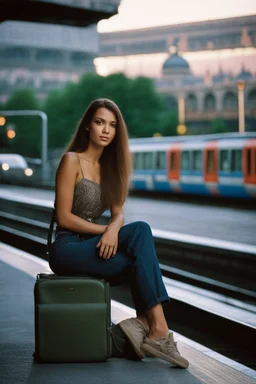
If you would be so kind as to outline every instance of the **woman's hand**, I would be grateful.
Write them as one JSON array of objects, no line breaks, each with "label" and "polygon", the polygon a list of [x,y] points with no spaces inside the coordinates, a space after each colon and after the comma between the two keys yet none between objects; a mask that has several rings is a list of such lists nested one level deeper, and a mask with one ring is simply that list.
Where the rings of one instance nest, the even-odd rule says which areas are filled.
[{"label": "woman's hand", "polygon": [[108,226],[104,234],[102,236],[99,242],[96,247],[100,247],[99,256],[105,259],[109,259],[111,256],[114,257],[116,253],[118,245],[118,230],[114,227],[112,227]]}]

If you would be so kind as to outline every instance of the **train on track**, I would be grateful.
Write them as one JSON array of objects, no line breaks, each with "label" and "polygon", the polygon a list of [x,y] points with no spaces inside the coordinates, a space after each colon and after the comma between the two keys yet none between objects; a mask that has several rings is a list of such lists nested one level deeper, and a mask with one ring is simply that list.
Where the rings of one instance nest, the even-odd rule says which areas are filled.
[{"label": "train on track", "polygon": [[[205,195],[256,200],[256,132],[249,133],[232,133],[208,135],[142,138],[130,139],[130,148],[133,155],[133,164],[132,182],[134,191],[146,191],[171,193]],[[0,179],[2,183],[8,182],[24,184],[28,184],[28,178],[33,185],[34,176],[30,178],[33,172],[28,166],[25,159],[21,155],[0,154]]]},{"label": "train on track", "polygon": [[249,133],[233,133],[175,137],[161,137],[130,139],[130,147],[133,154],[133,169],[132,180],[134,189],[140,191],[149,191],[204,195],[250,199],[256,199],[256,132]]}]

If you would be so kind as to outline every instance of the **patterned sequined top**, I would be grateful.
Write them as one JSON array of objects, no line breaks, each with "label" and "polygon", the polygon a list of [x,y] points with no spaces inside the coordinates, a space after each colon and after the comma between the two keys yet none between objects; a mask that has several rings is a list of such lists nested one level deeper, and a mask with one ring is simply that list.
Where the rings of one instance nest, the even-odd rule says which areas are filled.
[{"label": "patterned sequined top", "polygon": [[98,223],[100,215],[104,212],[105,208],[104,210],[101,200],[101,190],[100,185],[93,181],[83,177],[75,186],[74,193],[72,209],[72,213],[78,216],[83,219],[93,223]]},{"label": "patterned sequined top", "polygon": [[[105,210],[102,203],[101,198],[101,188],[99,184],[91,180],[84,177],[83,169],[82,169],[80,161],[80,157],[77,155],[83,177],[76,185],[75,183],[72,208],[71,212],[75,215],[89,222],[97,224],[100,216]],[[56,234],[66,232],[73,232],[57,226],[56,230]]]}]

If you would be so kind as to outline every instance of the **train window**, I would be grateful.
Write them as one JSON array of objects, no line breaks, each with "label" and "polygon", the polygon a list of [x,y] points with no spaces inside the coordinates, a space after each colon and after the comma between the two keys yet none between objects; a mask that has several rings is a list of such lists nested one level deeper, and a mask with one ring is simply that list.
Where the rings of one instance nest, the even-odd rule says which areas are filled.
[{"label": "train window", "polygon": [[252,175],[252,149],[248,149],[247,154],[247,173],[248,175]]},{"label": "train window", "polygon": [[189,151],[183,151],[181,157],[181,169],[184,170],[190,170],[190,156]]},{"label": "train window", "polygon": [[134,162],[134,169],[143,169],[143,154],[138,152],[139,153],[135,153]]},{"label": "train window", "polygon": [[143,163],[144,167],[142,168],[147,169],[153,169],[153,154],[149,152],[145,152],[144,154],[143,152]]},{"label": "train window", "polygon": [[161,170],[165,169],[166,165],[165,152],[156,152],[156,169],[161,169]]},{"label": "train window", "polygon": [[227,150],[221,150],[220,153],[220,171],[226,172],[230,172],[230,162],[229,151]]},{"label": "train window", "polygon": [[202,168],[202,151],[196,150],[192,152],[192,170],[195,171],[200,171]]},{"label": "train window", "polygon": [[242,170],[242,152],[239,148],[238,150],[232,150],[231,153],[231,171],[233,172],[237,171],[241,172]]},{"label": "train window", "polygon": [[171,152],[170,163],[170,171],[172,171],[176,169],[177,167],[177,153],[173,152]]},{"label": "train window", "polygon": [[214,151],[212,150],[208,150],[207,153],[207,173],[210,174],[214,173]]}]

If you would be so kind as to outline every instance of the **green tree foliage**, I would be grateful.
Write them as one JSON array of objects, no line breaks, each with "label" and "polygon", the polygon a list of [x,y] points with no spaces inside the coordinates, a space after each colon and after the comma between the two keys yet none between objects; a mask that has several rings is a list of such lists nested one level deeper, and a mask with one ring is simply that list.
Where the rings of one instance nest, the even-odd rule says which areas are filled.
[{"label": "green tree foliage", "polygon": [[48,116],[49,124],[49,147],[61,148],[65,146],[71,138],[76,127],[90,102],[96,98],[100,97],[104,97],[104,85],[101,79],[101,77],[95,74],[86,74],[80,79],[79,83],[68,84],[63,90],[50,92],[44,106],[44,110]]},{"label": "green tree foliage", "polygon": [[167,113],[163,116],[162,125],[162,135],[165,136],[173,136],[177,135],[178,116],[178,113],[173,111]]},{"label": "green tree foliage", "polygon": [[214,119],[211,121],[211,133],[224,133],[229,132],[229,128],[226,121],[223,118],[219,117]]},{"label": "green tree foliage", "polygon": [[[15,117],[7,117],[6,127],[10,124],[14,124],[15,128],[16,136],[12,139],[8,139],[8,151],[30,157],[40,157],[41,139],[41,122],[40,117],[34,116],[19,116]],[[36,110],[40,109],[39,103],[35,96],[34,92],[30,89],[21,89],[14,92],[1,109],[8,110]]]},{"label": "green tree foliage", "polygon": [[[169,113],[163,97],[156,92],[153,81],[149,78],[141,77],[130,79],[120,73],[110,75],[106,77],[101,76],[94,73],[88,73],[80,78],[79,82],[67,84],[62,90],[54,90],[50,92],[42,107],[40,106],[32,90],[25,89],[16,91],[3,106],[5,109],[20,110],[28,109],[31,110],[38,109],[44,110],[48,117],[48,144],[50,148],[64,148],[70,140],[88,105],[96,98],[108,98],[114,101],[119,107],[123,115],[127,125],[130,137],[151,137],[156,133],[163,135],[171,135],[176,134],[177,120],[177,115],[174,113]],[[27,156],[40,157],[41,139],[41,122],[39,117],[18,117],[14,118],[8,118],[8,122],[16,124],[16,138],[8,141],[9,145],[11,146],[10,151],[16,152]]]},{"label": "green tree foliage", "polygon": [[49,143],[50,147],[64,147],[71,138],[75,127],[82,117],[86,109],[90,102],[99,97],[108,98],[117,103],[126,121],[130,137],[143,137],[152,136],[156,132],[161,131],[160,127],[165,108],[162,98],[156,93],[153,83],[150,79],[141,77],[134,79],[129,79],[122,74],[114,74],[107,77],[100,76],[96,74],[85,74],[77,84],[70,84],[61,91],[55,91],[50,93],[43,108],[49,117]]},{"label": "green tree foliage", "polygon": [[126,109],[125,114],[128,126],[130,136],[135,137],[146,137],[153,136],[154,133],[158,132],[161,125],[161,120],[163,113],[165,109],[164,103],[161,97],[156,93],[152,80],[147,78],[139,77],[131,81],[130,92],[127,92],[129,96],[129,100],[126,104]]}]

